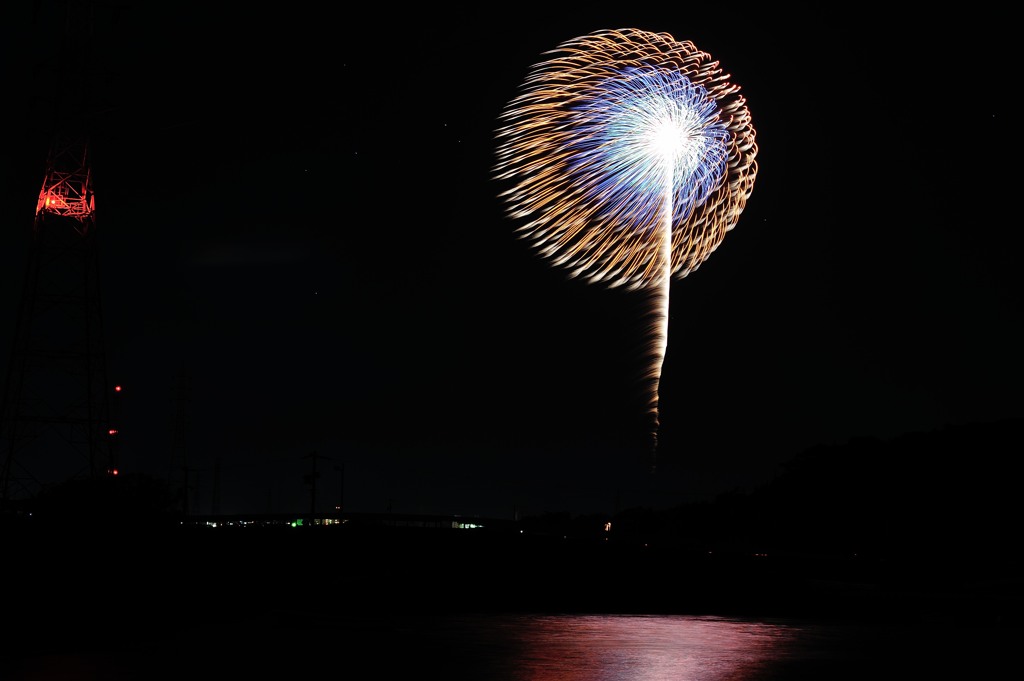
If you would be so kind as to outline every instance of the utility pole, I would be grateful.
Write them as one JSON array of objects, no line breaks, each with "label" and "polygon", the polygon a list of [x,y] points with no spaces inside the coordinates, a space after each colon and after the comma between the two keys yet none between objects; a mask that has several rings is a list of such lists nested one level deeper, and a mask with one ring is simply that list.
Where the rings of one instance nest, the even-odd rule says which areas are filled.
[{"label": "utility pole", "polygon": [[340,465],[334,466],[334,470],[339,472],[339,499],[337,509],[341,513],[344,509],[344,497],[345,475],[345,465],[343,461]]},{"label": "utility pole", "polygon": [[220,496],[221,474],[221,467],[222,459],[219,455],[214,461],[211,506],[210,513],[214,516],[220,516]]},{"label": "utility pole", "polygon": [[178,371],[176,382],[173,388],[172,398],[174,411],[172,416],[168,481],[172,488],[180,492],[183,503],[183,513],[188,516],[189,464],[186,445],[187,423],[187,410],[190,394],[190,379],[184,365]]},{"label": "utility pole", "polygon": [[319,477],[316,463],[318,459],[325,459],[330,460],[330,458],[319,455],[314,451],[303,458],[311,459],[312,467],[311,473],[304,476],[304,482],[310,486],[311,493],[310,496],[310,504],[309,525],[315,524],[316,512],[316,499],[317,481]]}]

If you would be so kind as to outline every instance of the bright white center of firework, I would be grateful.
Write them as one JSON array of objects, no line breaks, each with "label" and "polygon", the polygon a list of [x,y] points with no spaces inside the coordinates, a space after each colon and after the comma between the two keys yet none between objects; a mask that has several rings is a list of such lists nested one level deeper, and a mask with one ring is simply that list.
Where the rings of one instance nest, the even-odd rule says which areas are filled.
[{"label": "bright white center of firework", "polygon": [[650,153],[661,158],[665,161],[670,162],[674,159],[683,143],[682,135],[676,125],[671,120],[664,120],[655,125],[650,132],[648,144],[650,149]]}]

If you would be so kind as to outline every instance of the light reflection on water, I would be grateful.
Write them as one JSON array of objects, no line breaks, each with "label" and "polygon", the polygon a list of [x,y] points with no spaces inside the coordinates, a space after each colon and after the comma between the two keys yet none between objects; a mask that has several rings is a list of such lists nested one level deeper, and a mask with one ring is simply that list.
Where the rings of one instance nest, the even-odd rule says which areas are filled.
[{"label": "light reflection on water", "polygon": [[976,679],[983,663],[993,667],[1002,657],[994,652],[1011,649],[1005,632],[996,640],[992,632],[922,628],[921,623],[895,627],[673,615],[543,615],[513,614],[359,615],[331,612],[268,610],[237,617],[201,617],[192,627],[154,631],[138,626],[136,637],[93,647],[48,650],[33,654],[4,669],[4,681],[47,679],[193,679],[205,669],[223,678],[305,679],[331,681],[354,678],[411,681],[424,678],[464,681],[824,681],[945,677],[959,665]]},{"label": "light reflection on water", "polygon": [[659,616],[539,616],[508,620],[500,626],[504,639],[518,647],[515,663],[505,678],[509,681],[717,681],[749,678],[791,653],[800,631],[794,626],[709,617]]}]

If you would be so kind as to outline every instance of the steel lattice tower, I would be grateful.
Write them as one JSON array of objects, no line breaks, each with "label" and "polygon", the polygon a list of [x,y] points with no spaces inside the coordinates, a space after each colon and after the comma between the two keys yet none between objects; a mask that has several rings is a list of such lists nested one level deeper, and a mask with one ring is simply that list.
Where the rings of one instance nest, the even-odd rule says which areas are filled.
[{"label": "steel lattice tower", "polygon": [[116,474],[116,466],[104,348],[96,228],[96,208],[89,150],[89,118],[94,103],[90,96],[90,43],[93,4],[68,0],[55,30],[62,31],[59,51],[46,76],[52,91],[52,131],[42,185],[35,210],[27,265],[0,410],[0,501],[5,512],[22,508],[43,491],[66,481]]}]

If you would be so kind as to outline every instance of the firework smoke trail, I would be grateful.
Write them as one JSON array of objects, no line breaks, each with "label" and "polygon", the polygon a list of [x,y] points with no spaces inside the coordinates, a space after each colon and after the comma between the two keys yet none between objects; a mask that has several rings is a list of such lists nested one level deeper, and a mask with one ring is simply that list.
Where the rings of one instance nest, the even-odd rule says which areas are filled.
[{"label": "firework smoke trail", "polygon": [[507,105],[500,118],[495,178],[511,186],[501,193],[508,217],[520,223],[517,230],[540,254],[575,277],[612,286],[652,290],[651,364],[645,378],[651,385],[649,409],[654,421],[653,440],[657,448],[659,383],[667,346],[671,278],[682,279],[704,262],[736,224],[752,192],[757,171],[755,134],[744,98],[710,55],[665,33],[622,29],[598,31],[562,43],[531,69],[519,94]]}]

